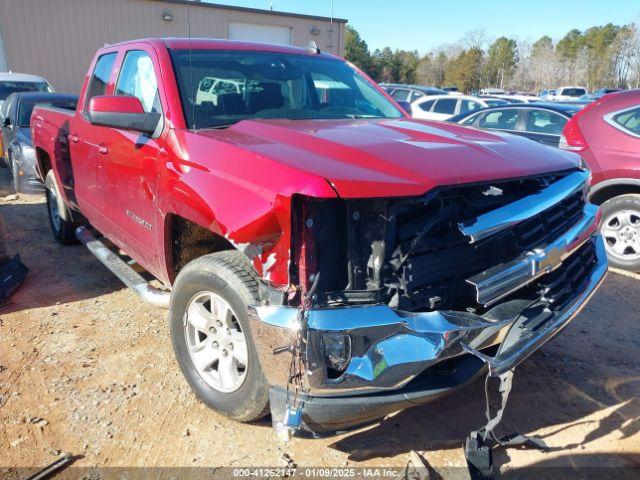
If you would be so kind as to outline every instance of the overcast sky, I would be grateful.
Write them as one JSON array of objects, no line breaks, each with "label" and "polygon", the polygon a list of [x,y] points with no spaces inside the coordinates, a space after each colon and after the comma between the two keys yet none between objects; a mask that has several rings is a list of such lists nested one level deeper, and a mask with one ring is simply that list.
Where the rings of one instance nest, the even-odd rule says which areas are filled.
[{"label": "overcast sky", "polygon": [[[386,46],[403,49],[416,49],[423,53],[445,43],[455,43],[466,31],[484,28],[491,37],[505,36],[534,40],[546,34],[557,40],[573,27],[582,30],[595,25],[603,25],[609,22],[620,25],[640,19],[640,0],[428,0],[334,0],[333,16],[347,19],[350,25],[357,29],[372,50]],[[272,4],[275,10],[326,16],[331,15],[331,0],[211,0],[216,3],[266,9]]]}]

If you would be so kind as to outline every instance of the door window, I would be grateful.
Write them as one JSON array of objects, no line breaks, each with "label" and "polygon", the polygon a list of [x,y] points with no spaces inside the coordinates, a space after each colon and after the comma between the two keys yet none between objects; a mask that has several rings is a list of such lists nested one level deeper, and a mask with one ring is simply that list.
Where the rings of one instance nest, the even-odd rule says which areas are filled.
[{"label": "door window", "polygon": [[518,117],[518,109],[509,109],[507,110],[495,110],[487,113],[479,120],[478,127],[485,129],[498,129],[515,131]]},{"label": "door window", "polygon": [[417,91],[413,91],[411,97],[410,102],[413,102],[420,98],[424,96],[424,93]]},{"label": "door window", "polygon": [[632,134],[640,137],[640,106],[631,110],[628,110],[613,117],[613,121],[623,129]]},{"label": "door window", "polygon": [[480,114],[481,113],[476,113],[472,115],[471,115],[461,122],[462,125],[470,125],[474,123],[478,118]]},{"label": "door window", "polygon": [[540,110],[532,110],[527,113],[526,131],[528,132],[555,135],[560,135],[567,120],[566,118],[553,112]]},{"label": "door window", "polygon": [[457,99],[453,98],[451,99],[441,99],[437,101],[434,107],[433,111],[437,113],[453,115],[455,111]]},{"label": "door window", "polygon": [[101,55],[97,61],[89,83],[86,100],[87,108],[90,99],[96,96],[100,96],[105,94],[117,54],[116,52]]},{"label": "door window", "polygon": [[476,110],[483,107],[482,106],[479,102],[478,102],[471,100],[463,100],[461,101],[460,112],[458,113],[465,113]]},{"label": "door window", "polygon": [[146,52],[137,50],[128,51],[123,62],[120,75],[116,87],[116,95],[132,96],[139,99],[145,112],[161,113],[157,79],[154,70],[153,63],[150,57]]},{"label": "door window", "polygon": [[409,96],[410,92],[409,90],[401,89],[395,89],[392,95],[392,98],[397,101],[408,101]]},{"label": "door window", "polygon": [[431,109],[431,108],[435,102],[435,100],[429,100],[424,102],[423,102],[418,105],[423,111],[430,111]]}]

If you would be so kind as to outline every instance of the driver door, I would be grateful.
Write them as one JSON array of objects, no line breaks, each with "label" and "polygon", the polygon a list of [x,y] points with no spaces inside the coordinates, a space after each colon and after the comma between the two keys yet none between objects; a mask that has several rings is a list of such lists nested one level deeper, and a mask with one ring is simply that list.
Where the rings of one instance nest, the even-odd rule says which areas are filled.
[{"label": "driver door", "polygon": [[[158,253],[161,249],[156,248],[157,233],[162,230],[162,218],[156,206],[158,171],[157,163],[161,153],[160,138],[163,132],[164,122],[161,120],[153,135],[148,135],[133,131],[110,128],[110,134],[103,141],[100,152],[104,170],[107,217],[113,228],[115,240],[120,247],[148,270],[154,271],[159,264]],[[155,52],[144,44],[131,46],[121,57],[118,77],[115,84],[114,95],[132,96],[139,99],[145,112],[163,113],[163,107],[158,86],[159,67],[155,59]]]}]

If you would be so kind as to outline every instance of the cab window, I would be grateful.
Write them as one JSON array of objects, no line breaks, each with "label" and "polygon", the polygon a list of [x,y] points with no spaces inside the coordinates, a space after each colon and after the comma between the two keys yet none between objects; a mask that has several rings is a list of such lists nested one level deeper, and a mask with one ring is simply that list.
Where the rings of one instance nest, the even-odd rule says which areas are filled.
[{"label": "cab window", "polygon": [[157,79],[154,70],[153,63],[150,57],[146,52],[137,50],[127,52],[122,65],[121,72],[116,85],[116,95],[131,96],[135,97],[139,99],[145,112],[161,113],[161,108],[159,96]]},{"label": "cab window", "polygon": [[117,52],[113,52],[100,56],[96,63],[95,67],[90,80],[87,92],[86,102],[87,108],[91,98],[98,96],[105,95],[107,87],[115,61],[117,56]]}]

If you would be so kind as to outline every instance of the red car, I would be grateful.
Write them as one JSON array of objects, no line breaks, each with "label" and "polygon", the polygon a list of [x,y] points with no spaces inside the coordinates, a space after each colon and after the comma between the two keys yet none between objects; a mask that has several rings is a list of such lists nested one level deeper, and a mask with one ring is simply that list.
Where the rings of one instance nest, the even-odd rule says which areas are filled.
[{"label": "red car", "polygon": [[591,202],[601,205],[603,220],[601,226],[601,230],[611,265],[633,271],[640,271],[640,90],[632,90],[606,95],[574,115],[564,128],[560,147],[580,153],[592,171]]},{"label": "red car", "polygon": [[[546,147],[522,138],[476,130],[453,124],[411,120],[375,83],[344,60],[314,49],[211,40],[149,39],[109,46],[99,50],[86,77],[76,112],[37,106],[30,120],[40,173],[46,180],[50,222],[55,239],[67,245],[77,238],[144,300],[167,308],[175,354],[188,382],[206,404],[236,420],[251,421],[271,410],[274,423],[285,433],[301,430],[327,433],[370,422],[402,408],[426,402],[473,378],[486,364],[494,377],[513,368],[569,324],[607,274],[606,253],[597,231],[599,212],[586,198],[589,175],[576,154]],[[116,253],[120,249],[165,285],[163,291],[153,287]],[[98,237],[107,237],[118,249],[109,249]]]}]

